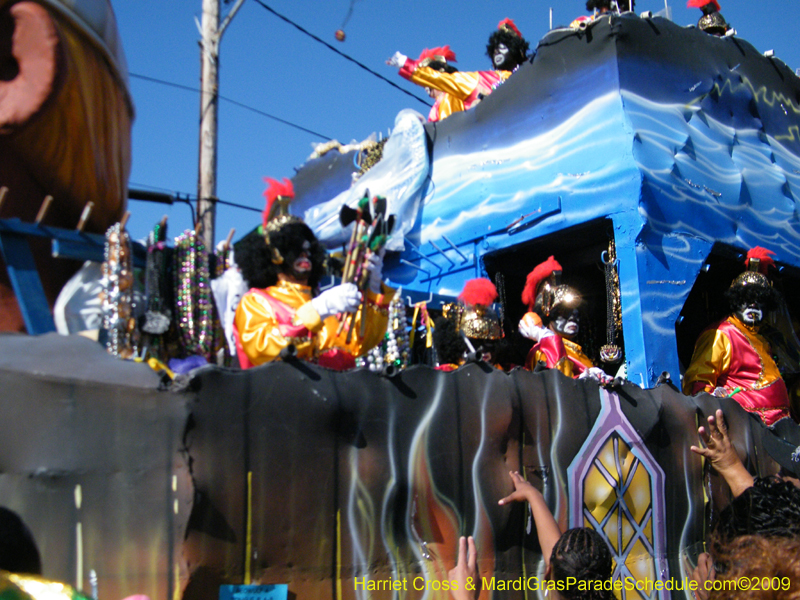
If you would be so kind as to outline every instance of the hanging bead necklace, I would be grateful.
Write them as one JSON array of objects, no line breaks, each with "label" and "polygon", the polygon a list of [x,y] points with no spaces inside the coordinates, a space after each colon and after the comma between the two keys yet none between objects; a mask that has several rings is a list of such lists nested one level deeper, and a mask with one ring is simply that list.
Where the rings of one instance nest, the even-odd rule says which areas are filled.
[{"label": "hanging bead necklace", "polygon": [[129,235],[119,222],[107,229],[104,251],[104,262],[102,267],[103,283],[103,292],[101,292],[101,304],[103,327],[108,333],[107,347],[108,353],[124,358],[131,358],[135,352],[134,344],[135,320],[132,315],[133,293],[133,278],[132,251]]},{"label": "hanging bead necklace", "polygon": [[176,261],[175,276],[176,313],[184,352],[186,356],[199,355],[209,360],[213,359],[214,336],[209,269],[209,255],[203,243],[194,231],[187,230],[175,240]]}]

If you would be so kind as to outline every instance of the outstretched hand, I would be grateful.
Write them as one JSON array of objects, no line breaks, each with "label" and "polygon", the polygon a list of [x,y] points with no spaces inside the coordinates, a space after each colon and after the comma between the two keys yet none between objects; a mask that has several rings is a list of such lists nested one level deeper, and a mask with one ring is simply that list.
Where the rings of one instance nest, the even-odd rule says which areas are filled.
[{"label": "outstretched hand", "polygon": [[697,583],[697,588],[694,592],[694,596],[696,600],[707,600],[709,593],[705,585],[705,581],[715,581],[715,571],[712,558],[709,554],[705,552],[699,555],[697,565],[690,573],[690,579]]},{"label": "outstretched hand", "polygon": [[722,409],[717,409],[716,414],[708,416],[708,426],[700,426],[697,431],[706,447],[691,446],[692,451],[708,459],[712,466],[721,472],[741,461],[730,440]]},{"label": "outstretched hand", "polygon": [[745,468],[730,440],[722,409],[717,409],[715,415],[708,416],[708,426],[702,426],[698,427],[698,433],[703,441],[705,447],[691,446],[693,452],[706,458],[711,464],[723,477],[730,488],[734,496],[738,496],[746,489],[753,485],[753,478]]},{"label": "outstretched hand", "polygon": [[515,489],[511,494],[499,500],[499,504],[503,505],[509,502],[528,501],[545,563],[549,566],[550,555],[555,544],[561,535],[560,529],[548,507],[541,492],[522,477],[519,472],[515,471],[509,473]]},{"label": "outstretched hand", "polygon": [[457,586],[453,585],[450,590],[452,595],[455,600],[473,600],[479,596],[480,590],[479,580],[477,568],[477,552],[473,536],[467,538],[461,536],[459,542],[459,547],[457,563],[455,567],[448,572],[448,576],[451,583],[456,582]]},{"label": "outstretched hand", "polygon": [[518,471],[509,472],[510,477],[515,488],[514,492],[498,501],[498,504],[503,505],[507,503],[516,501],[520,502],[525,501],[530,501],[532,497],[539,493],[529,482],[522,478]]}]

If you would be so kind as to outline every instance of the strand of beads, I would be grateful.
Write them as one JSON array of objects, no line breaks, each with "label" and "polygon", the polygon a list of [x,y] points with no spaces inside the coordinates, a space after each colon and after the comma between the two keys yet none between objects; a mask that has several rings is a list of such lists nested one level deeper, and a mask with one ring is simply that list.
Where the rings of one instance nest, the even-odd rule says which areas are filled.
[{"label": "strand of beads", "polygon": [[397,293],[393,298],[389,307],[389,326],[387,334],[388,338],[386,359],[387,364],[394,364],[397,368],[402,369],[407,368],[410,354],[409,331],[405,305],[403,302],[401,294]]},{"label": "strand of beads", "polygon": [[389,364],[399,369],[405,369],[408,365],[410,350],[408,326],[406,313],[401,294],[397,293],[391,302],[389,308],[389,318],[387,326],[387,331],[382,342],[367,353],[364,357],[357,359],[357,366],[366,366],[372,371],[380,371]]},{"label": "strand of beads", "polygon": [[194,231],[187,230],[175,239],[176,262],[175,275],[175,289],[177,321],[185,356],[200,355],[211,361],[213,357],[214,336],[209,267],[209,256],[203,243]]},{"label": "strand of beads", "polygon": [[107,332],[108,337],[106,346],[109,353],[126,359],[134,356],[133,337],[135,329],[135,321],[132,316],[133,292],[133,276],[131,244],[129,236],[119,222],[107,230],[104,251],[104,262],[102,267],[103,283],[103,291],[101,295],[101,304],[103,327]]}]

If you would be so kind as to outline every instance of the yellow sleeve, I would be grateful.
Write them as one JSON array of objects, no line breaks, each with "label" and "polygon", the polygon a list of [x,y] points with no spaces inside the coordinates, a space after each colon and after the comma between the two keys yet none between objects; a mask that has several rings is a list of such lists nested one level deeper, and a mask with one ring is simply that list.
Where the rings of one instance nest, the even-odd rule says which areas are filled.
[{"label": "yellow sleeve", "polygon": [[683,389],[684,394],[693,395],[701,391],[712,392],[717,386],[718,378],[729,371],[731,358],[731,346],[729,338],[719,330],[707,330],[701,334],[696,343],[690,365],[684,374]]},{"label": "yellow sleeve", "polygon": [[[342,332],[337,335],[339,321],[336,316],[329,317],[324,321],[323,326],[318,335],[318,348],[323,351],[333,348],[345,349],[355,357],[362,356],[382,341],[386,333],[388,324],[388,308],[396,290],[383,285],[381,294],[376,294],[371,291],[367,291],[367,300],[353,315],[353,319],[346,322],[353,328],[350,343],[346,343],[348,327],[343,328]],[[365,323],[363,338],[360,333],[362,316]]]},{"label": "yellow sleeve", "polygon": [[[247,293],[242,298],[235,315],[235,323],[243,350],[253,365],[260,365],[277,359],[281,351],[290,343],[279,331],[278,322],[268,301],[254,293]],[[302,323],[311,331],[319,330],[322,326],[321,319],[309,302],[301,306],[296,313],[297,321]],[[304,348],[298,345],[299,356]],[[302,345],[310,347],[310,342]]]},{"label": "yellow sleeve", "polygon": [[419,67],[412,72],[409,80],[418,85],[425,87],[429,87],[449,94],[463,101],[469,97],[475,89],[479,82],[479,78],[476,73],[466,72],[444,73],[428,67]]}]

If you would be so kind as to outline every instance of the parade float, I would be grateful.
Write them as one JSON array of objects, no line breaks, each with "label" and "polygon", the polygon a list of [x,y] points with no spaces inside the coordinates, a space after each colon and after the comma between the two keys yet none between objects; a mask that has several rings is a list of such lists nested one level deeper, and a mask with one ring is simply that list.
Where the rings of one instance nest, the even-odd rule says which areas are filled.
[{"label": "parade float", "polygon": [[[99,598],[145,593],[154,599],[212,599],[227,585],[279,585],[284,597],[353,598],[448,598],[445,582],[461,535],[474,535],[479,549],[479,570],[488,583],[480,597],[530,597],[541,592],[507,583],[543,575],[541,551],[524,506],[497,506],[510,489],[509,470],[518,470],[539,487],[561,527],[589,525],[602,533],[615,553],[615,579],[681,582],[688,574],[692,556],[731,493],[713,470],[689,450],[705,417],[722,407],[738,452],[752,474],[766,475],[779,470],[766,448],[775,436],[796,436],[797,425],[784,421],[772,432],[730,398],[681,395],[678,384],[698,332],[712,320],[726,286],[741,269],[745,249],[758,245],[773,249],[779,270],[773,282],[790,299],[797,285],[800,182],[800,81],[790,69],[735,36],[717,37],[661,19],[626,14],[600,18],[582,30],[554,29],[540,41],[535,57],[475,108],[428,125],[413,114],[401,114],[379,162],[353,183],[354,155],[330,152],[305,164],[294,177],[297,210],[333,250],[348,237],[336,223],[342,204],[357,202],[366,189],[385,195],[397,221],[384,273],[410,306],[425,300],[430,311],[455,297],[468,279],[485,274],[500,284],[503,324],[509,336],[525,309],[520,299],[527,271],[551,254],[558,256],[566,280],[588,299],[589,345],[614,344],[623,349],[627,381],[609,388],[549,371],[500,371],[478,360],[446,373],[421,364],[376,373],[365,368],[339,373],[291,359],[243,371],[208,365],[169,385],[145,364],[120,360],[82,336],[0,336],[0,381],[4,402],[0,483],[2,501],[26,520],[41,548],[45,575],[86,588],[90,569],[97,574]],[[774,328],[783,334],[782,376],[790,383],[799,371],[791,305],[781,307]],[[638,590],[620,590],[621,599],[690,597],[684,588]],[[388,589],[384,581],[407,582],[399,589]]]},{"label": "parade float", "polygon": [[134,113],[127,83],[127,68],[111,5],[102,1],[1,2],[0,7],[3,42],[3,75],[0,84],[0,176],[2,180],[0,195],[0,249],[5,266],[0,272],[0,330],[39,333],[55,330],[47,316],[62,286],[79,267],[85,255],[75,247],[87,247],[90,258],[102,260],[102,239],[91,235],[100,234],[122,217],[126,205],[131,159],[131,129]]}]

